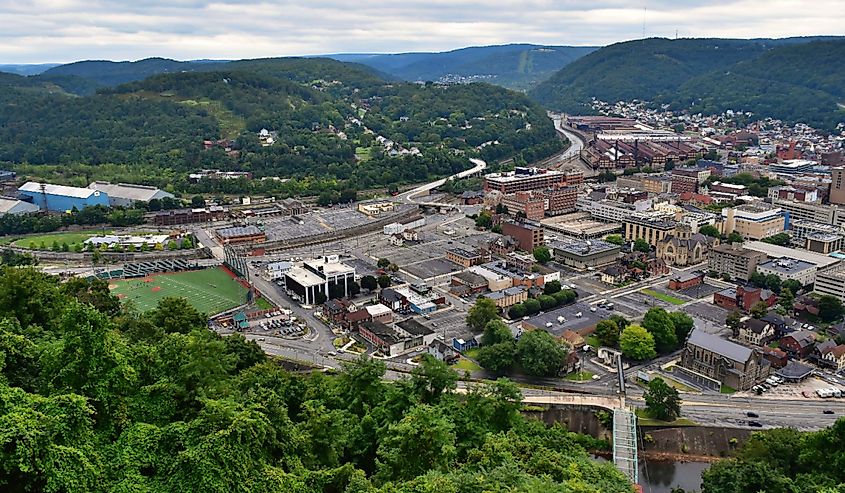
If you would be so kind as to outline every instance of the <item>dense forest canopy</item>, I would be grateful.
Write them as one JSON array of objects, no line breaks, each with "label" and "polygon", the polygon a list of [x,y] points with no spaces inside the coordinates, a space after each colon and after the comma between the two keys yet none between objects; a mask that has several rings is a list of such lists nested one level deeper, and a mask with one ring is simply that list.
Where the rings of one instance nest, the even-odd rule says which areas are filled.
[{"label": "dense forest canopy", "polygon": [[[450,86],[383,81],[371,68],[324,59],[293,59],[252,60],[204,65],[193,71],[161,74],[77,98],[40,79],[0,74],[0,84],[5,86],[0,97],[0,160],[24,174],[51,177],[50,165],[62,167],[61,178],[78,169],[67,183],[81,185],[93,177],[165,186],[184,192],[223,191],[191,188],[184,176],[199,168],[251,171],[257,177],[294,178],[291,182],[222,184],[236,192],[315,193],[327,188],[370,188],[417,182],[466,169],[469,156],[493,160],[513,157],[530,162],[559,150],[563,145],[542,109],[522,95],[486,84]],[[257,133],[264,128],[274,133],[274,145],[262,147]],[[203,141],[216,141],[227,138],[231,143],[203,147]]]},{"label": "dense forest canopy", "polygon": [[820,431],[807,433],[789,429],[777,429],[756,433],[746,442],[733,459],[721,461],[711,466],[703,475],[703,493],[732,493],[764,491],[768,493],[830,493],[841,492],[845,486],[845,419],[840,419],[831,427]]},{"label": "dense forest canopy", "polygon": [[409,376],[394,382],[384,382],[385,364],[363,358],[337,375],[290,373],[264,355],[258,346],[239,335],[222,337],[207,329],[206,318],[181,299],[167,298],[147,314],[135,315],[110,294],[106,282],[72,279],[65,283],[31,269],[5,267],[0,272],[0,490],[6,492],[88,493],[105,492],[210,492],[381,493],[415,492],[474,493],[482,491],[628,493],[632,488],[612,464],[594,462],[585,450],[608,444],[521,417],[520,389],[506,380],[480,385],[463,394],[455,391],[458,375],[443,363],[429,358]]},{"label": "dense forest canopy", "polygon": [[845,57],[845,41],[841,38],[800,38],[777,40],[670,39],[655,38],[614,44],[596,51],[572,63],[529,92],[533,98],[548,108],[575,113],[589,112],[592,98],[610,102],[635,99],[668,104],[674,109],[687,109],[705,114],[721,113],[726,110],[749,111],[761,118],[771,117],[793,122],[803,122],[829,131],[845,119],[845,113],[836,104],[845,102],[845,68],[840,61]]}]

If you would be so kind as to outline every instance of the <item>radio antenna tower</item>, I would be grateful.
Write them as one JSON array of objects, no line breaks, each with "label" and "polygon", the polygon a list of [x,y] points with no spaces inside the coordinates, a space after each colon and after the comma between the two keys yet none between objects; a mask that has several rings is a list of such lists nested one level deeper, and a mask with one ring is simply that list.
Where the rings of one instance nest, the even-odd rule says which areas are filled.
[{"label": "radio antenna tower", "polygon": [[646,23],[647,5],[648,4],[644,3],[643,26],[642,24],[642,39],[645,40],[646,38]]}]

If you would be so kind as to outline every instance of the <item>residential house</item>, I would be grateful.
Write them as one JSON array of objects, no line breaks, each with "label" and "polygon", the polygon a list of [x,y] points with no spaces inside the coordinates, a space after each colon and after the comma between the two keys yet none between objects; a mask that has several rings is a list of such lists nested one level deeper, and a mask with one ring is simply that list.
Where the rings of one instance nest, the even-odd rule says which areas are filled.
[{"label": "residential house", "polygon": [[431,355],[437,360],[446,362],[448,364],[452,364],[456,362],[460,359],[460,355],[456,349],[446,344],[442,340],[436,339],[427,347],[427,353]]},{"label": "residential house", "polygon": [[784,368],[789,362],[788,355],[784,350],[764,346],[760,348],[763,353],[765,358],[770,362],[772,368]]},{"label": "residential house", "polygon": [[613,265],[608,267],[601,271],[601,278],[602,282],[612,285],[617,285],[623,282],[627,278],[627,273],[624,268],[618,265]]},{"label": "residential house", "polygon": [[812,353],[816,340],[815,335],[812,331],[804,330],[797,330],[783,337],[780,341],[780,348],[786,351],[790,357],[800,359],[805,359]]},{"label": "residential house", "polygon": [[834,347],[834,348],[829,351],[825,354],[824,359],[829,362],[830,366],[837,370],[841,370],[845,368],[845,344]]},{"label": "residential house", "polygon": [[345,321],[349,313],[355,310],[354,304],[346,298],[341,298],[337,299],[331,299],[324,303],[322,310],[325,317],[327,319],[332,323],[338,325],[342,325]]},{"label": "residential house", "polygon": [[480,345],[478,339],[475,337],[470,337],[466,339],[462,338],[452,338],[452,347],[459,352],[463,353]]},{"label": "residential house", "polygon": [[740,323],[738,339],[745,344],[763,346],[769,343],[775,336],[774,326],[765,321],[753,318],[749,318]]},{"label": "residential house", "polygon": [[833,362],[825,359],[825,355],[830,351],[838,345],[833,339],[828,339],[821,342],[816,343],[813,349],[812,354],[810,359],[814,360],[818,365],[822,366],[826,366]]}]

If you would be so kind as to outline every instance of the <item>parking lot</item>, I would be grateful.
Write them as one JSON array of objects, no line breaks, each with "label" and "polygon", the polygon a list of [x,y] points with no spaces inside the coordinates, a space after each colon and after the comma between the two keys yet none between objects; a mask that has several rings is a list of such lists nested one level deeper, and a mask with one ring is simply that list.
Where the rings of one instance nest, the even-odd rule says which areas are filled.
[{"label": "parking lot", "polygon": [[456,308],[452,309],[442,310],[429,315],[429,320],[417,319],[422,323],[428,326],[444,339],[447,343],[451,343],[452,338],[466,338],[473,334],[466,323],[467,312]]},{"label": "parking lot", "polygon": [[710,298],[712,301],[712,295],[717,292],[724,289],[704,282],[703,284],[675,292],[690,298],[695,299]]},{"label": "parking lot", "polygon": [[[559,308],[523,319],[523,323],[529,324],[534,327],[544,329],[556,336],[560,336],[567,330],[571,330],[579,333],[583,333],[590,330],[596,326],[599,321],[606,319],[613,315],[613,312],[605,309],[592,306],[586,303],[579,302]],[[563,317],[562,321],[559,317]]]},{"label": "parking lot", "polygon": [[[280,217],[268,218],[264,220],[266,236],[268,241],[287,240],[297,239],[325,233],[353,228],[378,220],[359,212],[355,208],[343,207],[334,207],[334,208],[310,212],[302,215],[290,217]],[[409,206],[397,206],[396,212],[405,211]]]},{"label": "parking lot", "polygon": [[[775,387],[769,385],[770,388],[764,391],[759,397],[763,398],[774,399],[803,399],[826,400],[832,399],[823,399],[817,396],[816,390],[834,388],[841,390],[845,390],[842,385],[836,385],[814,376],[812,376],[802,382],[796,383],[782,383]],[[757,392],[750,391],[738,392],[735,395],[739,397],[758,397]]]},{"label": "parking lot", "polygon": [[304,327],[295,319],[296,317],[281,311],[276,311],[264,317],[249,321],[249,328],[245,331],[256,334],[266,333],[270,335],[277,335],[291,337],[299,337],[304,335]]}]

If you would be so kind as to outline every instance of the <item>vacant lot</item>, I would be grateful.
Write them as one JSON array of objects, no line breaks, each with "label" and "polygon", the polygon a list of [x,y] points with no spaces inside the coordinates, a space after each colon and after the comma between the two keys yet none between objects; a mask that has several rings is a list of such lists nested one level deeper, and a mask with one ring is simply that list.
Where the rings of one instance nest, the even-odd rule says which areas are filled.
[{"label": "vacant lot", "polygon": [[211,315],[230,309],[245,303],[247,290],[243,285],[222,268],[214,268],[204,270],[167,274],[161,274],[141,279],[113,281],[110,286],[111,292],[120,298],[122,302],[132,302],[138,311],[144,312],[154,308],[160,300],[166,297],[184,297],[199,311]]},{"label": "vacant lot", "polygon": [[681,305],[685,303],[685,301],[676,297],[650,289],[644,289],[640,291],[643,293],[650,296],[673,305]]},{"label": "vacant lot", "polygon": [[80,244],[89,238],[112,233],[108,230],[89,230],[87,231],[69,232],[45,234],[43,235],[23,237],[12,242],[13,246],[20,248],[51,249],[54,242],[58,243],[60,246],[66,242],[72,251],[76,244]]}]

